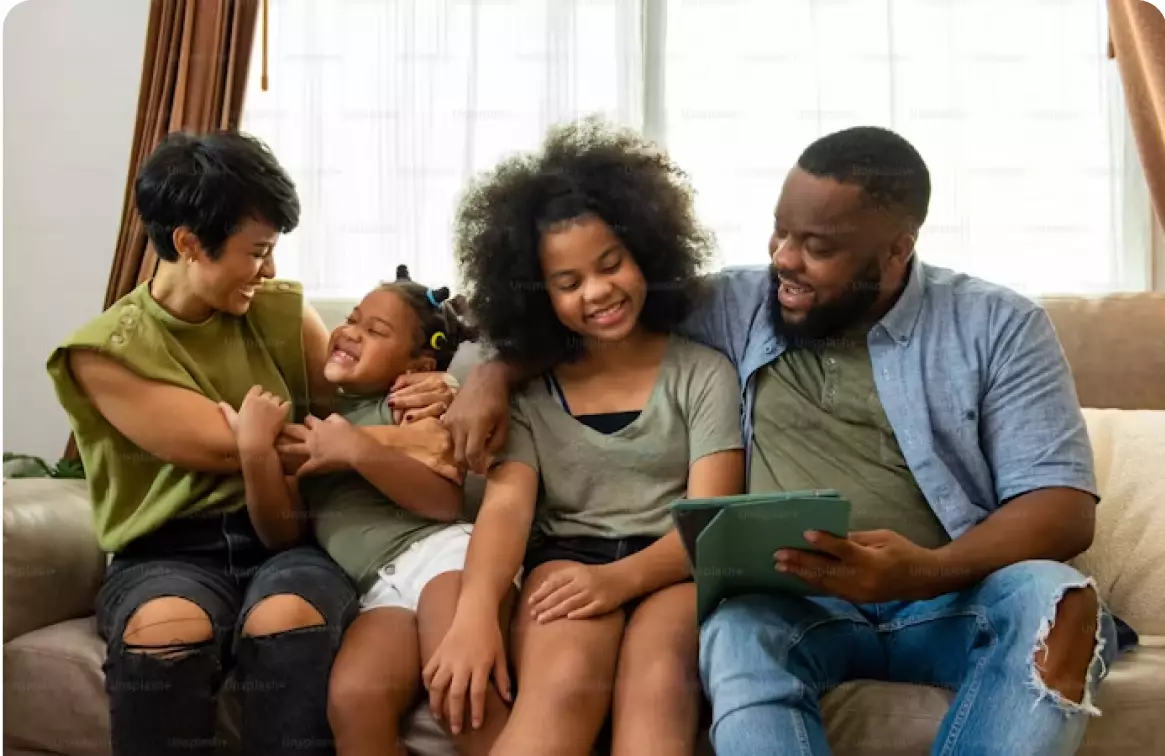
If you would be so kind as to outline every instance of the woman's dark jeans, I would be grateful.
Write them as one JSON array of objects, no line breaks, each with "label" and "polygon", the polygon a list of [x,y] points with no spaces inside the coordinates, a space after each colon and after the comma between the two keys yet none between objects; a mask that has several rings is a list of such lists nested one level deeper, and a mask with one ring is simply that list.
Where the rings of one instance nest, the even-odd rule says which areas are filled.
[{"label": "woman's dark jeans", "polygon": [[[97,623],[109,649],[104,668],[111,709],[112,744],[114,756],[201,756],[215,753],[220,745],[216,738],[217,695],[228,671],[235,667],[233,686],[242,712],[241,751],[248,756],[318,756],[335,752],[327,717],[327,681],[343,632],[359,610],[354,586],[336,564],[317,547],[300,547],[273,553],[263,546],[244,511],[172,520],[156,532],[135,541],[113,559],[97,599]],[[161,597],[181,597],[203,608],[213,625],[213,638],[203,643],[144,649],[127,644],[122,637],[132,615],[147,602]],[[265,636],[247,637],[241,631],[251,609],[267,597],[289,593],[303,598],[323,616],[325,624]]]}]

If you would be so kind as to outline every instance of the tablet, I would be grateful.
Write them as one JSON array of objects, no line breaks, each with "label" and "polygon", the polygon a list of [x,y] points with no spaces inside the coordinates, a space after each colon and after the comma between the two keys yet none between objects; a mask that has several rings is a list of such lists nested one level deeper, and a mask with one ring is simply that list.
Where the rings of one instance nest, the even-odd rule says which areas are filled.
[{"label": "tablet", "polygon": [[832,489],[775,493],[753,494],[703,499],[679,500],[671,505],[672,516],[692,566],[697,588],[698,611],[701,623],[723,598],[744,593],[786,591],[801,595],[812,595],[816,590],[798,577],[775,571],[774,552],[783,548],[814,550],[803,537],[806,530],[818,530],[844,537],[849,529],[850,503]]}]

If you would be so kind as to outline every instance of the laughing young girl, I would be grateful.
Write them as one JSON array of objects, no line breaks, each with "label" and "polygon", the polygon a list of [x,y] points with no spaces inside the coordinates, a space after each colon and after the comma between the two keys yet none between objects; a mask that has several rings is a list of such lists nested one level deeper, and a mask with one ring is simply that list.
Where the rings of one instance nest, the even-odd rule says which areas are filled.
[{"label": "laughing young girl", "polygon": [[[388,395],[399,378],[409,372],[445,371],[462,340],[471,335],[448,299],[449,289],[431,289],[411,281],[402,265],[397,280],[371,291],[332,334],[323,376],[338,389],[336,413],[324,420],[308,418],[310,459],[299,469],[298,491],[319,543],[355,582],[360,593],[360,614],[345,634],[331,674],[328,713],[339,756],[406,754],[400,739],[401,724],[415,706],[421,682],[421,666],[447,631],[456,603],[472,526],[462,521],[462,488],[412,458],[382,447],[358,427],[392,425],[395,419]],[[285,486],[277,469],[265,477],[250,468],[245,450],[242,467],[252,496],[296,497],[294,486]],[[459,734],[458,745],[462,753],[487,753],[506,716],[504,706],[494,713],[493,729]],[[266,503],[272,511],[295,511],[287,500]],[[248,433],[245,410],[237,421],[240,437]]]},{"label": "laughing young girl", "polygon": [[585,120],[553,131],[540,153],[506,161],[472,187],[460,209],[458,254],[463,273],[471,286],[470,307],[500,359],[512,364],[549,366],[514,397],[507,447],[489,472],[486,493],[475,527],[453,626],[423,672],[434,712],[449,719],[453,732],[464,726],[490,725],[482,704],[490,687],[509,693],[505,635],[496,617],[515,570],[523,564],[526,575],[513,626],[513,656],[517,677],[515,705],[493,752],[507,756],[590,753],[610,711],[613,754],[691,754],[695,748],[699,699],[695,594],[684,549],[670,522],[668,506],[675,498],[738,494],[744,485],[737,376],[724,356],[672,333],[688,309],[693,285],[708,245],[695,221],[690,190],[672,162],[634,134]]}]

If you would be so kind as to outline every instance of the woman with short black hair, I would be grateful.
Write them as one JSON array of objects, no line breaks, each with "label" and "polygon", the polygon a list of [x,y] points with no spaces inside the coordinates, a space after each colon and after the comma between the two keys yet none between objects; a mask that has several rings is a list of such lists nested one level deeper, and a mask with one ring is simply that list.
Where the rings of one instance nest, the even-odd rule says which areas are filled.
[{"label": "woman with short black hair", "polygon": [[[273,250],[280,235],[297,227],[301,208],[294,184],[263,143],[238,133],[171,134],[145,163],[135,183],[135,202],[160,261],[156,274],[68,338],[52,355],[47,367],[72,426],[89,482],[99,543],[113,557],[97,600],[98,627],[107,644],[106,685],[110,698],[113,753],[117,756],[211,755],[216,749],[216,697],[226,672],[234,665],[241,712],[242,752],[249,756],[325,754],[333,750],[326,712],[328,677],[343,631],[357,610],[355,590],[340,568],[321,550],[304,542],[307,531],[301,511],[266,511],[245,498],[238,440],[219,405],[228,405],[242,415],[264,410],[251,399],[267,393],[283,400],[285,408],[260,424],[273,441],[328,396],[325,384],[309,385],[309,376],[321,375],[329,334],[295,282],[274,282]],[[272,443],[272,456],[260,462],[294,469],[290,456],[279,457]],[[391,428],[402,445],[417,428]]]}]

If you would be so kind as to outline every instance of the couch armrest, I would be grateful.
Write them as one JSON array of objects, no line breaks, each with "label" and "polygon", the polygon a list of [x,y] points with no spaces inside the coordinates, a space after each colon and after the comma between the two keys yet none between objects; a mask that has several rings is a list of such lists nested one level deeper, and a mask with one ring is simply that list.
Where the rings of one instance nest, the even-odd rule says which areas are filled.
[{"label": "couch armrest", "polygon": [[94,598],[103,578],[107,558],[98,545],[92,526],[92,513],[85,481],[41,478],[3,480],[3,638],[5,642],[31,631],[65,620],[90,615],[93,611]]}]

